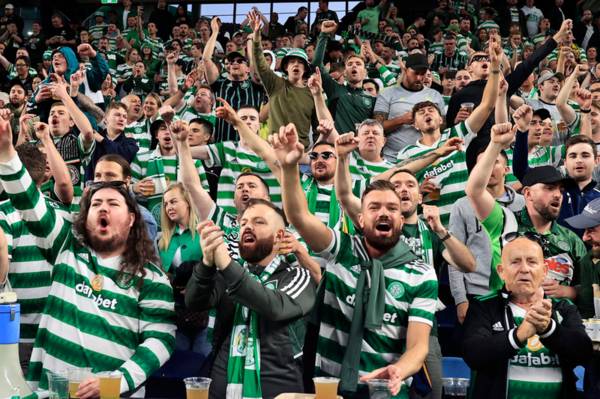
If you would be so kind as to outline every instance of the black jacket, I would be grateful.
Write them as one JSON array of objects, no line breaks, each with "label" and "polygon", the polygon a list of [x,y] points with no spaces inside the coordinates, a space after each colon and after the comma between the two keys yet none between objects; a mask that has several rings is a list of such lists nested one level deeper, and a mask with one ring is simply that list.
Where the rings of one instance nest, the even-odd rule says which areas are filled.
[{"label": "black jacket", "polygon": [[[498,399],[506,397],[508,363],[511,358],[516,355],[523,345],[519,345],[516,336],[516,326],[509,305],[509,294],[503,290],[499,292],[480,297],[470,302],[464,325],[463,348],[464,359],[474,373],[471,383],[470,397],[475,398]],[[573,372],[573,367],[586,363],[592,354],[592,343],[586,333],[576,306],[567,300],[552,299],[552,322],[546,337],[539,339],[543,344],[559,356],[563,379],[561,398],[576,398],[575,378]]]},{"label": "black jacket", "polygon": [[[507,96],[508,98],[517,91],[522,84],[529,76],[542,60],[552,52],[556,48],[557,44],[555,40],[551,38],[533,52],[528,58],[518,65],[512,73],[508,74],[505,78],[508,84],[508,89]],[[476,104],[480,104],[482,99],[484,88],[487,82],[486,80],[477,80],[471,82],[460,91],[451,97],[446,115],[446,123],[448,127],[455,126],[454,121],[462,103],[469,102]],[[493,112],[481,130],[482,133],[489,135],[489,131],[494,122]]]},{"label": "black jacket", "polygon": [[[213,267],[206,267],[201,262],[196,265],[186,288],[185,304],[190,309],[200,311],[216,307],[217,311],[213,344],[214,361],[211,373],[212,380],[209,398],[221,399],[226,397],[227,375],[227,367],[234,313],[236,303],[240,303],[259,313],[261,386],[264,399],[272,398],[283,392],[303,392],[302,367],[302,353],[306,323],[304,317],[313,307],[315,300],[315,285],[306,269],[282,262],[264,285],[253,279],[248,272],[257,274],[263,269],[259,266],[250,265],[247,270],[234,261],[220,273]],[[264,286],[272,285],[273,289]]]}]

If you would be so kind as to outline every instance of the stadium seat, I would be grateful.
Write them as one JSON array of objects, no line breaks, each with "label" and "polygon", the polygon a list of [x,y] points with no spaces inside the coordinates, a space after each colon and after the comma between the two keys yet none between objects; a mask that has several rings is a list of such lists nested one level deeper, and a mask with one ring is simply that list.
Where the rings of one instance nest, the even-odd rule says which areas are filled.
[{"label": "stadium seat", "polygon": [[577,379],[576,386],[577,391],[579,392],[583,392],[584,380],[584,376],[585,370],[583,366],[577,366],[574,370],[575,375]]},{"label": "stadium seat", "polygon": [[443,357],[442,362],[442,378],[470,378],[470,369],[467,365],[462,358],[456,357]]}]

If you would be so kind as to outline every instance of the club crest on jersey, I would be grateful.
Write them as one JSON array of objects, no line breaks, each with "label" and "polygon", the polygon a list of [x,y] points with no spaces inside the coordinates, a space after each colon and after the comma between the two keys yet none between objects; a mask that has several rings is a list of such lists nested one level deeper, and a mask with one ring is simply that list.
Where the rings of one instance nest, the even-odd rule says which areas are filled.
[{"label": "club crest on jersey", "polygon": [[387,289],[387,291],[391,294],[394,299],[398,299],[402,297],[404,295],[405,291],[403,284],[399,282],[396,281],[391,283],[390,284]]},{"label": "club crest on jersey", "polygon": [[538,335],[535,335],[527,339],[527,347],[530,351],[535,352],[539,351],[540,350],[544,347],[540,340]]}]

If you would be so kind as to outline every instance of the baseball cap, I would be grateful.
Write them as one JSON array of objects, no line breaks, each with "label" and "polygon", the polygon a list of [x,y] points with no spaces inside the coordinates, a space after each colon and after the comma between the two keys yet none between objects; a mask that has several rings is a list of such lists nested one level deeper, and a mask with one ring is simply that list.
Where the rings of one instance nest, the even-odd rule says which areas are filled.
[{"label": "baseball cap", "polygon": [[545,81],[550,79],[554,77],[556,77],[560,80],[564,80],[562,79],[564,78],[562,74],[558,72],[554,72],[549,70],[546,70],[542,72],[538,78],[537,83],[539,85],[543,83]]},{"label": "baseball cap", "polygon": [[532,186],[539,183],[548,184],[563,183],[565,179],[559,171],[553,166],[549,165],[545,165],[540,167],[530,168],[525,175],[522,182],[524,187]]},{"label": "baseball cap", "polygon": [[405,64],[407,68],[411,68],[415,70],[418,70],[429,69],[429,64],[426,56],[422,54],[418,53],[413,53],[415,54],[410,54],[407,58],[405,62]]},{"label": "baseball cap", "polygon": [[592,201],[588,203],[580,214],[564,219],[568,224],[574,228],[579,229],[585,229],[594,227],[600,225],[600,198],[597,198]]},{"label": "baseball cap", "polygon": [[7,3],[4,7],[6,9],[14,9],[14,7],[11,3]]},{"label": "baseball cap", "polygon": [[94,14],[94,16],[98,16],[105,17],[104,12],[100,11],[96,11]]},{"label": "baseball cap", "polygon": [[539,109],[534,110],[532,115],[535,116],[539,116],[542,121],[547,120],[545,119],[551,118],[551,114],[550,113],[547,109],[543,108],[539,108]]},{"label": "baseball cap", "polygon": [[247,63],[247,57],[246,57],[241,53],[237,51],[233,51],[229,53],[228,53],[225,58],[229,61],[231,62],[233,59],[237,58],[241,58],[245,60]]}]

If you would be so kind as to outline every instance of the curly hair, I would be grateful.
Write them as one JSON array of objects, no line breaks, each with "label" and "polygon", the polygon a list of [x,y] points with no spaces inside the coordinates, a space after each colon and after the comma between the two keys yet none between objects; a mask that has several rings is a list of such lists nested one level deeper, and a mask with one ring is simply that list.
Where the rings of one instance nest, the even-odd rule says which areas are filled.
[{"label": "curly hair", "polygon": [[122,255],[122,261],[116,281],[123,281],[127,284],[137,277],[139,277],[137,287],[140,288],[146,275],[146,270],[145,265],[151,263],[158,265],[158,259],[152,242],[148,236],[146,225],[142,217],[138,206],[134,199],[126,190],[124,184],[121,186],[117,186],[118,182],[100,182],[93,185],[89,191],[82,196],[80,204],[80,211],[73,224],[75,233],[81,244],[92,249],[90,238],[86,226],[87,219],[93,195],[99,190],[103,188],[110,188],[114,190],[124,197],[128,210],[134,214],[135,220],[129,231],[126,242],[126,247]]}]

